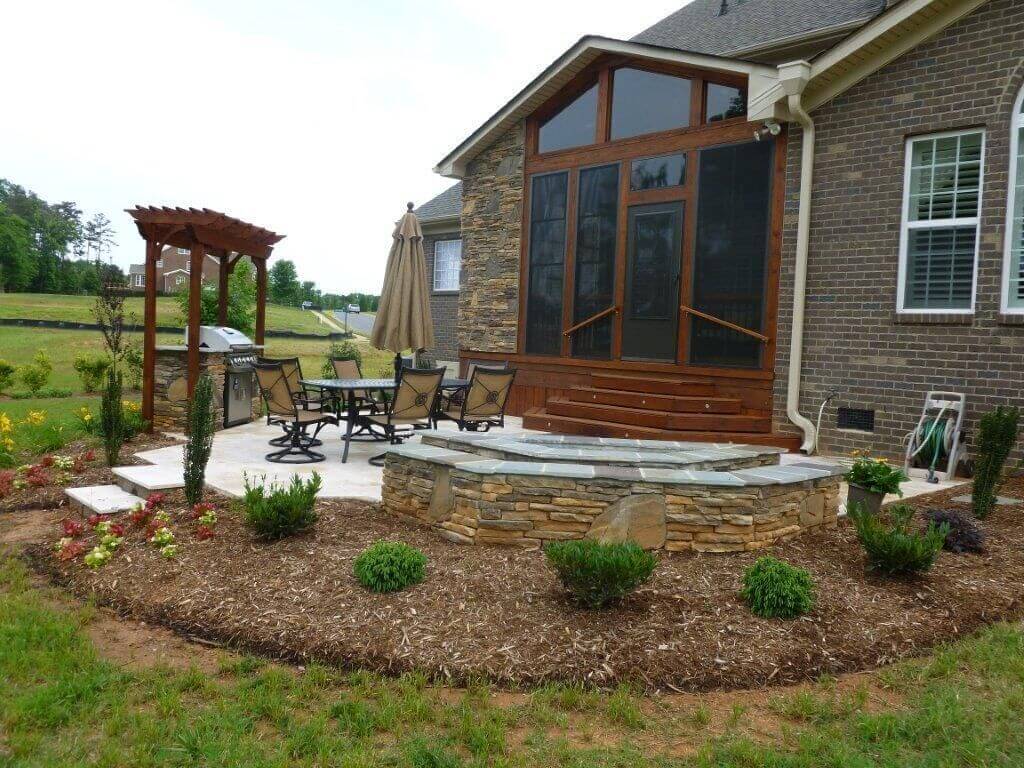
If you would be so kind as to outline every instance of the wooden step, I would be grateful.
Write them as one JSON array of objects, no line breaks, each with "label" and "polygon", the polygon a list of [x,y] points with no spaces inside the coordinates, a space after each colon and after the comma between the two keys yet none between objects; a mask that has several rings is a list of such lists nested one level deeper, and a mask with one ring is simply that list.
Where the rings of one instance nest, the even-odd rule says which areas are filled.
[{"label": "wooden step", "polygon": [[666,430],[612,423],[596,420],[552,415],[542,408],[534,408],[523,416],[523,428],[566,434],[633,439],[666,440],[720,443],[739,443],[776,446],[792,451],[798,451],[801,443],[800,437],[767,432],[740,432],[718,431],[709,432]]},{"label": "wooden step", "polygon": [[716,395],[716,388],[714,384],[707,381],[660,378],[656,377],[637,377],[612,374],[592,373],[591,378],[592,386],[596,388],[666,395],[700,397],[710,397]]},{"label": "wooden step", "polygon": [[741,412],[742,404],[739,399],[712,397],[691,397],[655,394],[581,386],[575,386],[570,390],[569,397],[575,402],[583,402],[680,413],[705,413],[736,414]]},{"label": "wooden step", "polygon": [[545,410],[554,415],[653,428],[683,431],[689,430],[702,431],[761,432],[771,431],[771,422],[769,417],[741,414],[670,413],[660,411],[584,402],[577,402],[570,399],[557,397],[548,399]]}]

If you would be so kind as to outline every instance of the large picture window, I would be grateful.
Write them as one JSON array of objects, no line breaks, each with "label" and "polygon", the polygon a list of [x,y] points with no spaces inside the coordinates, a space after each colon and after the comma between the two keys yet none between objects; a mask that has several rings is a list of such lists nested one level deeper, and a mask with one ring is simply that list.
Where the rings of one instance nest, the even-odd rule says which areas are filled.
[{"label": "large picture window", "polygon": [[612,96],[611,135],[612,140],[686,127],[690,122],[690,103],[691,81],[685,78],[630,68],[615,70]]},{"label": "large picture window", "polygon": [[1009,198],[1005,263],[1004,267],[1002,308],[1004,312],[1024,314],[1024,89],[1016,100],[1011,127],[1011,166],[1009,180]]},{"label": "large picture window", "polygon": [[462,239],[450,239],[434,242],[434,253],[433,290],[437,292],[453,292],[459,290],[459,285],[462,254]]},{"label": "large picture window", "polygon": [[913,138],[908,140],[899,280],[898,310],[909,313],[936,312],[970,313],[974,307],[980,212],[983,180],[984,131],[972,130]]}]

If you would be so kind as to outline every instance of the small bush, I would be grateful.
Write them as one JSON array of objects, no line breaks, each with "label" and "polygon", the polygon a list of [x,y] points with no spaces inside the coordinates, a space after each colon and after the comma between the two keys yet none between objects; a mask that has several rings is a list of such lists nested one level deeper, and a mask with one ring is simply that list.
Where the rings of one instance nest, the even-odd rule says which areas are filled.
[{"label": "small bush", "polygon": [[422,581],[425,575],[426,556],[419,550],[400,542],[378,541],[363,551],[356,559],[354,565],[355,576],[362,586],[372,591],[381,593],[394,592]]},{"label": "small bush", "polygon": [[545,555],[565,588],[578,603],[587,608],[603,608],[616,602],[649,579],[657,563],[656,556],[643,550],[633,542],[618,544],[602,544],[592,540],[574,540],[552,543],[545,547]]},{"label": "small bush", "polygon": [[923,573],[930,569],[943,546],[950,529],[948,524],[937,525],[931,521],[924,533],[911,530],[910,524],[914,511],[909,505],[901,504],[888,509],[888,520],[882,515],[873,515],[858,509],[851,510],[850,515],[868,559],[869,568],[893,576]]},{"label": "small bush", "polygon": [[94,393],[99,389],[103,382],[104,376],[111,363],[110,359],[104,355],[97,355],[79,354],[74,360],[72,367],[78,374],[85,392]]},{"label": "small bush", "polygon": [[312,526],[318,520],[314,510],[315,498],[322,485],[320,474],[314,472],[310,479],[306,481],[294,474],[287,488],[276,483],[265,486],[265,475],[257,485],[251,485],[248,476],[244,478],[245,492],[243,501],[246,521],[255,531],[259,537],[269,540],[276,540],[302,531]]},{"label": "small bush", "polygon": [[926,518],[939,527],[945,523],[950,528],[944,542],[944,548],[949,551],[960,554],[967,553],[979,553],[984,551],[984,535],[973,519],[956,510],[946,510],[937,509],[926,512]]},{"label": "small bush", "polygon": [[0,359],[0,394],[2,394],[13,385],[15,376],[16,368],[6,360]]},{"label": "small bush", "polygon": [[125,439],[124,413],[121,395],[122,389],[122,375],[113,368],[109,368],[106,375],[107,379],[102,398],[101,405],[100,433],[103,441],[105,456],[109,467],[117,466],[121,449]]},{"label": "small bush", "polygon": [[334,378],[335,374],[332,362],[333,359],[344,360],[354,360],[361,365],[362,361],[362,354],[358,347],[351,341],[334,342],[329,347],[321,372],[324,378]]},{"label": "small bush", "polygon": [[49,357],[44,350],[40,349],[36,353],[32,362],[19,367],[17,373],[20,380],[31,393],[37,394],[48,384],[52,371],[52,364]]},{"label": "small bush", "polygon": [[975,517],[982,519],[991,513],[1004,479],[1003,468],[1017,440],[1019,425],[1019,409],[1011,407],[1000,406],[981,417],[979,427],[978,454],[976,459],[972,495],[972,504]]},{"label": "small bush", "polygon": [[70,389],[64,388],[47,387],[35,392],[16,392],[11,394],[11,398],[15,400],[44,399],[55,399],[71,397],[74,393]]},{"label": "small bush", "polygon": [[127,368],[128,380],[128,385],[131,390],[140,390],[142,386],[143,372],[143,351],[139,344],[130,342],[126,345],[123,355],[123,362]]},{"label": "small bush", "polygon": [[901,483],[907,480],[907,476],[901,468],[891,466],[885,459],[876,459],[866,456],[860,456],[855,461],[849,471],[845,474],[844,478],[849,484],[858,486],[868,491],[885,495],[892,494],[902,496]]},{"label": "small bush", "polygon": [[814,603],[814,586],[810,574],[806,571],[770,556],[765,556],[758,559],[744,574],[741,596],[756,615],[766,618],[793,619],[810,611]]},{"label": "small bush", "polygon": [[210,374],[202,374],[196,383],[187,411],[187,441],[184,452],[184,495],[190,505],[198,504],[202,500],[205,478],[205,470],[210,457],[215,429],[215,417],[213,397],[213,382]]}]

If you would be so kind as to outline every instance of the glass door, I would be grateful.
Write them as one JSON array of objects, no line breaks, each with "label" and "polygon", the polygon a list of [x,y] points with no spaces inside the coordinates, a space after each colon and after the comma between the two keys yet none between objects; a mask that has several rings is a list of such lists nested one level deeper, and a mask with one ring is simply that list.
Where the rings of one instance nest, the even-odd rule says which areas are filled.
[{"label": "glass door", "polygon": [[[579,170],[579,179],[575,244],[572,325],[585,322],[615,307],[615,271],[619,185],[619,165],[615,164]],[[611,358],[614,317],[613,312],[589,323],[572,334],[572,355],[579,358],[606,359]]]},{"label": "glass door", "polygon": [[628,211],[627,232],[625,296],[622,318],[622,338],[621,355],[622,359],[675,362],[677,354],[679,315],[680,272],[684,210],[682,201],[631,206]]}]

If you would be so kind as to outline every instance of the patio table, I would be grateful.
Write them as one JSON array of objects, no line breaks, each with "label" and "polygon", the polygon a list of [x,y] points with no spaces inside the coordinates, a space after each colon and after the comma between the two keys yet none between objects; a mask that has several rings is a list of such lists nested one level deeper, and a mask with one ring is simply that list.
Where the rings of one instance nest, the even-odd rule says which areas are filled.
[{"label": "patio table", "polygon": [[[366,390],[381,391],[395,391],[399,384],[392,378],[365,379],[303,379],[301,383],[306,386],[329,392],[345,402],[346,428],[342,458],[342,462],[346,464],[353,430],[358,417],[358,399],[355,393]],[[453,391],[468,388],[470,383],[468,379],[454,378],[442,379],[441,389]]]}]

